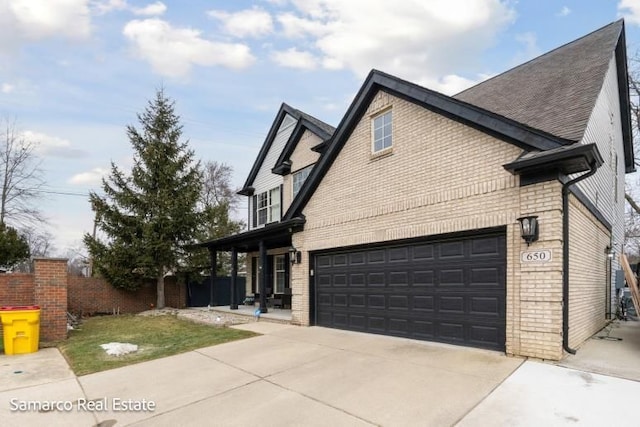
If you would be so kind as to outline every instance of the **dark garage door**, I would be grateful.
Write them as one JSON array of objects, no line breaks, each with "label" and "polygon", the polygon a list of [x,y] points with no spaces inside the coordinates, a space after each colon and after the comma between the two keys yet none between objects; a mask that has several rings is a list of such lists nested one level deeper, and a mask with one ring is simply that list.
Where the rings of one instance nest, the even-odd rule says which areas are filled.
[{"label": "dark garage door", "polygon": [[400,245],[361,249],[343,250],[315,255],[316,324],[321,326],[405,337],[501,350],[505,349],[505,288],[506,240],[503,232],[435,241],[424,241]]}]

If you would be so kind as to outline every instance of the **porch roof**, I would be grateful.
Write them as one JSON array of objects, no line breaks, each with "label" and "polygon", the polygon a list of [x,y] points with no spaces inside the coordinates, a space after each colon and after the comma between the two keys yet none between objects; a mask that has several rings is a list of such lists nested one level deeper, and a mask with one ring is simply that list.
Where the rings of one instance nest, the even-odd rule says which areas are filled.
[{"label": "porch roof", "polygon": [[239,252],[253,252],[259,250],[260,241],[264,241],[266,249],[291,246],[291,237],[293,233],[303,230],[305,221],[304,217],[294,217],[294,218],[284,221],[267,225],[261,228],[248,231],[234,235],[208,241],[194,245],[194,247],[203,247],[211,250],[222,251],[230,251],[234,248]]}]

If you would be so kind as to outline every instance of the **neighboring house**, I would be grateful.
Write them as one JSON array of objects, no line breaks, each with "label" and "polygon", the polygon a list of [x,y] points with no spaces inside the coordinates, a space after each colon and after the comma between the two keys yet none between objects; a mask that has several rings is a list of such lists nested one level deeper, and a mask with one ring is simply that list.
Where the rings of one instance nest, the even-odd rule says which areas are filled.
[{"label": "neighboring house", "polygon": [[[371,72],[336,129],[283,103],[241,193],[249,197],[248,232],[201,244],[213,251],[247,252],[247,292],[260,294],[262,308],[270,296],[292,308],[292,322],[495,349],[509,354],[559,360],[604,326],[613,308],[612,293],[623,238],[624,174],[635,170],[629,109],[624,21],[616,22],[453,96],[447,96],[375,70]],[[520,217],[537,216],[537,240],[527,243],[522,237]]]}]

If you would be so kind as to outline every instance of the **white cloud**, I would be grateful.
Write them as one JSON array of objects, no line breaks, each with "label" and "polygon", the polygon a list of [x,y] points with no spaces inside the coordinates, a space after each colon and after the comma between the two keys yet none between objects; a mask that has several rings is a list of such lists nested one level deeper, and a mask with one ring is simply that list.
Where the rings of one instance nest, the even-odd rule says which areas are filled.
[{"label": "white cloud", "polygon": [[236,37],[261,37],[270,34],[273,30],[273,21],[270,14],[266,11],[255,6],[254,8],[232,13],[216,10],[211,10],[207,12],[209,16],[219,20],[223,25],[224,31]]},{"label": "white cloud", "polygon": [[277,17],[278,22],[282,25],[285,36],[291,38],[299,38],[308,35],[321,36],[329,32],[323,22],[311,20],[299,17],[291,13],[284,13]]},{"label": "white cloud", "polygon": [[87,185],[85,186],[99,185],[104,177],[110,172],[106,169],[102,168],[95,168],[88,171],[84,172],[73,175],[67,182],[70,184],[79,185]]},{"label": "white cloud", "polygon": [[80,39],[87,38],[91,33],[90,21],[89,0],[5,0],[0,2],[0,50],[10,50],[15,49],[25,42],[55,37],[62,37],[70,39]]},{"label": "white cloud", "polygon": [[15,87],[14,85],[7,83],[3,83],[0,87],[0,92],[5,93],[3,94],[8,94],[14,91]]},{"label": "white cloud", "polygon": [[484,76],[480,76],[477,80],[468,79],[454,74],[450,74],[435,80],[428,80],[418,81],[417,83],[429,88],[448,95],[453,95],[462,91],[484,80]]},{"label": "white cloud", "polygon": [[188,28],[174,28],[168,22],[155,18],[151,19],[128,21],[122,33],[132,42],[137,53],[140,57],[150,63],[155,72],[168,77],[179,77],[187,75],[194,65],[205,66],[222,66],[234,69],[242,69],[250,66],[255,61],[248,46],[241,44],[216,42],[202,39],[200,31]]},{"label": "white cloud", "polygon": [[157,1],[146,6],[142,7],[136,7],[128,4],[127,0],[104,0],[102,1],[94,1],[92,4],[93,9],[96,14],[100,15],[115,11],[129,11],[136,15],[145,16],[158,16],[164,14],[168,8],[162,1]]},{"label": "white cloud", "polygon": [[619,15],[625,18],[627,22],[638,25],[640,25],[640,0],[619,0],[618,7]]},{"label": "white cloud", "polygon": [[71,142],[65,139],[49,135],[39,132],[31,131],[27,130],[27,131],[22,132],[22,137],[27,141],[32,142],[35,146],[35,151],[40,155],[44,157],[80,158],[86,157],[87,153],[83,150],[75,148],[72,146]]},{"label": "white cloud", "polygon": [[284,67],[308,70],[314,69],[317,67],[318,61],[311,53],[304,51],[300,51],[295,48],[291,48],[285,51],[277,51],[272,53],[271,58],[277,64]]},{"label": "white cloud", "polygon": [[167,11],[167,6],[163,3],[159,1],[156,2],[141,8],[132,8],[133,13],[137,15],[148,16],[158,16],[163,14]]},{"label": "white cloud", "polygon": [[568,15],[571,13],[571,9],[569,7],[565,6],[564,6],[557,15],[561,17],[563,17]]},{"label": "white cloud", "polygon": [[126,0],[108,0],[104,1],[95,1],[91,4],[94,10],[97,14],[103,14],[119,10],[125,10],[129,7]]},{"label": "white cloud", "polygon": [[437,90],[458,86],[461,81],[473,81],[465,77],[455,75],[458,70],[467,70],[477,65],[484,51],[492,45],[497,34],[515,20],[515,12],[512,8],[513,3],[505,0],[477,0],[473,2],[466,0],[405,0],[401,2],[390,2],[386,0],[292,0],[294,10],[286,10],[277,16],[283,35],[289,38],[304,38],[307,45],[313,46],[311,54],[320,59],[319,64],[326,69],[346,68],[363,78],[373,67],[412,81],[428,81],[438,84]]}]

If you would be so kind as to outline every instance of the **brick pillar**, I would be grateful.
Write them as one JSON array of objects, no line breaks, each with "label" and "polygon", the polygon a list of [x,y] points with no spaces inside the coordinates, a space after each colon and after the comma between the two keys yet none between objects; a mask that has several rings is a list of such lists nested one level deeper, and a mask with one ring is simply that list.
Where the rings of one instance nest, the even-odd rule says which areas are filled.
[{"label": "brick pillar", "polygon": [[34,260],[35,282],[35,304],[39,305],[41,309],[40,318],[40,341],[46,341],[53,342],[66,339],[67,335],[67,320],[66,316],[67,308],[67,259],[37,258]]}]

